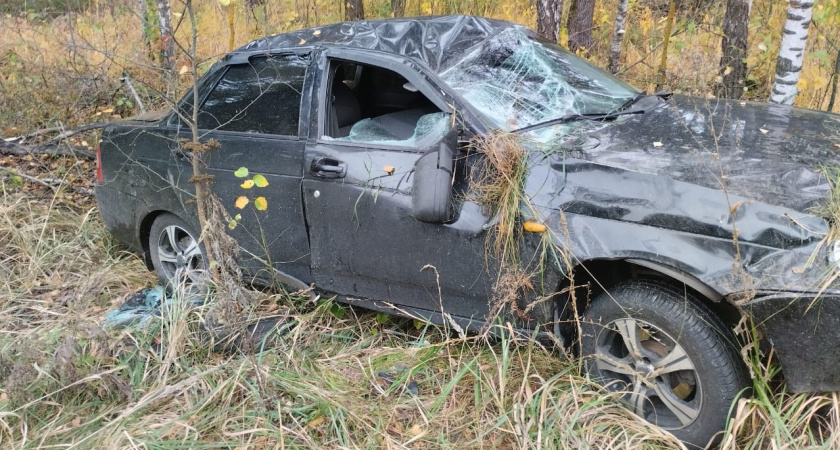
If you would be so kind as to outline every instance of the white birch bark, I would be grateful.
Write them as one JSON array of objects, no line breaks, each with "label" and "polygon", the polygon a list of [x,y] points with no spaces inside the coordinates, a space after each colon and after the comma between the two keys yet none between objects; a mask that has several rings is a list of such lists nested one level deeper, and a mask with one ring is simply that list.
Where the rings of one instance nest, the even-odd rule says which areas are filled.
[{"label": "white birch bark", "polygon": [[174,67],[174,37],[172,32],[171,9],[170,0],[157,0],[156,5],[159,22],[160,38],[161,64],[162,68],[171,71]]},{"label": "white birch bark", "polygon": [[777,61],[774,81],[770,99],[772,103],[792,105],[798,92],[797,86],[802,68],[802,63],[809,30],[814,2],[791,0],[788,7],[787,16],[783,32],[783,36]]},{"label": "white birch bark", "polygon": [[546,39],[555,43],[559,42],[559,34],[564,0],[537,0],[537,32]]},{"label": "white birch bark", "polygon": [[614,26],[614,30],[612,40],[610,47],[609,71],[614,74],[618,72],[619,62],[620,62],[622,41],[625,33],[625,25],[629,0],[619,0]]}]

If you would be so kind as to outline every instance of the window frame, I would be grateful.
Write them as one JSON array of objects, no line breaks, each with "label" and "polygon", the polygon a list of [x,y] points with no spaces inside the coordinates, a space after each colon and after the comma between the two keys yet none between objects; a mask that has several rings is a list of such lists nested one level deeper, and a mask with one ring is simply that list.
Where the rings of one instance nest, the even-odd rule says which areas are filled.
[{"label": "window frame", "polygon": [[320,75],[317,95],[313,95],[313,101],[316,101],[317,116],[314,139],[317,144],[333,146],[337,145],[358,148],[367,148],[408,153],[421,153],[428,149],[423,149],[411,146],[400,146],[375,143],[346,141],[338,139],[325,139],[327,122],[328,99],[334,75],[332,71],[332,62],[336,60],[373,66],[394,72],[406,79],[422,94],[443,113],[457,115],[452,106],[438,93],[439,89],[423,76],[421,71],[412,60],[401,56],[396,60],[389,54],[385,57],[379,55],[380,52],[367,50],[363,53],[347,49],[341,49],[327,48],[319,57],[323,62],[323,69]]},{"label": "window frame", "polygon": [[[206,75],[206,81],[203,79],[199,80],[199,110],[204,106],[210,95],[224,78],[232,66],[249,63],[257,58],[279,58],[293,56],[304,58],[304,72],[300,98],[297,133],[296,135],[250,132],[229,130],[198,128],[199,134],[202,138],[212,133],[218,133],[223,136],[248,136],[254,138],[265,138],[291,140],[301,140],[306,132],[307,124],[309,92],[311,88],[312,64],[313,59],[311,49],[306,51],[297,52],[293,51],[284,51],[273,53],[259,52],[228,59],[224,65]],[[178,113],[174,111],[168,123],[180,128],[183,124]],[[193,91],[189,91],[182,99],[175,108],[181,109],[182,105],[189,101]]]}]

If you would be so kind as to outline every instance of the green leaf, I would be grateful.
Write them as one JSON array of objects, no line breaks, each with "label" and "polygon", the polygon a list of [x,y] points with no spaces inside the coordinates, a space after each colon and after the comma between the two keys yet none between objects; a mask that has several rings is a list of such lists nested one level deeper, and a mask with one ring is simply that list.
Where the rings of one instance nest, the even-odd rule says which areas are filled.
[{"label": "green leaf", "polygon": [[376,315],[376,322],[382,325],[386,324],[390,318],[390,315],[386,313],[382,312],[377,312]]},{"label": "green leaf", "polygon": [[255,174],[252,179],[254,184],[258,187],[262,188],[268,186],[268,182],[264,176],[259,174]]},{"label": "green leaf", "polygon": [[232,230],[236,228],[238,222],[234,219],[232,219],[228,224],[228,228]]},{"label": "green leaf", "polygon": [[257,210],[261,211],[265,211],[267,208],[267,202],[265,198],[263,197],[259,197],[254,200],[254,206]]},{"label": "green leaf", "polygon": [[334,303],[332,303],[330,308],[330,312],[337,318],[339,319],[343,319],[345,317],[346,313],[344,309],[341,305]]},{"label": "green leaf", "polygon": [[248,176],[249,172],[247,168],[245,167],[241,167],[235,171],[234,175],[239,178],[244,178]]}]

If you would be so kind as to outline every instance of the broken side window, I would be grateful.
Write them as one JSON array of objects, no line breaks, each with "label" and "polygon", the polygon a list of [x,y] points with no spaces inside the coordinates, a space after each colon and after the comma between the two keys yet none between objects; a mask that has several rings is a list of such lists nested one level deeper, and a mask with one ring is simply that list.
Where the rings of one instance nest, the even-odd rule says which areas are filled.
[{"label": "broken side window", "polygon": [[398,73],[380,67],[333,59],[330,63],[330,74],[331,78],[327,109],[327,122],[322,138],[328,141],[338,141],[402,147],[419,147],[443,137],[450,130],[451,115],[441,112],[430,100]]}]

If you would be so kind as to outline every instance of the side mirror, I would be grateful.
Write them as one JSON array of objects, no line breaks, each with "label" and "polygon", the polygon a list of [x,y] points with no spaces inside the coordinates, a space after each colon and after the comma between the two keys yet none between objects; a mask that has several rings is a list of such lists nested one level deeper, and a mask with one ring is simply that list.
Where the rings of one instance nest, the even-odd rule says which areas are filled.
[{"label": "side mirror", "polygon": [[457,129],[451,129],[444,138],[436,143],[416,162],[413,175],[412,198],[413,216],[420,221],[430,223],[443,223],[449,220],[452,214],[452,177],[458,134]]}]

